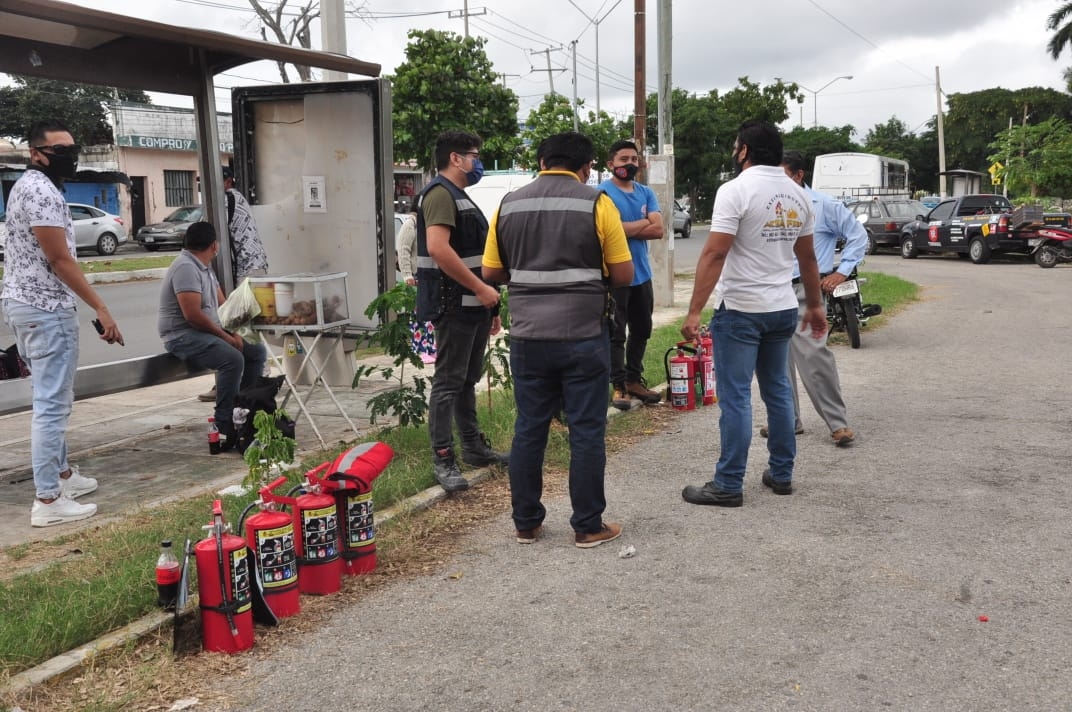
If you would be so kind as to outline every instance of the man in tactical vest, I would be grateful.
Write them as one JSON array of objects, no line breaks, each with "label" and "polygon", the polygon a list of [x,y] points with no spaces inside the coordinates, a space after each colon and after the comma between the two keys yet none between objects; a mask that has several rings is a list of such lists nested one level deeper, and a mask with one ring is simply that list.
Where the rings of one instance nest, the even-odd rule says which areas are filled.
[{"label": "man in tactical vest", "polygon": [[511,321],[510,361],[517,411],[509,471],[517,543],[530,544],[540,538],[546,511],[542,504],[543,462],[551,419],[562,409],[568,423],[571,454],[569,480],[575,546],[588,549],[619,537],[622,525],[603,521],[605,464],[606,386],[610,371],[609,288],[631,284],[634,268],[619,214],[611,199],[586,183],[592,171],[593,143],[585,136],[572,132],[550,136],[540,143],[536,154],[542,171],[534,182],[506,196],[493,220],[483,256],[483,278],[495,283],[507,282],[510,295]]},{"label": "man in tactical vest", "polygon": [[463,461],[475,467],[508,463],[507,455],[493,451],[487,438],[479,429],[476,412],[475,385],[483,373],[484,353],[490,335],[497,334],[501,326],[498,314],[499,290],[481,279],[481,261],[488,228],[487,219],[463,189],[478,182],[484,173],[479,157],[480,137],[457,130],[439,134],[434,152],[438,174],[417,198],[417,322],[433,321],[436,329],[437,359],[429,402],[429,434],[434,453],[434,471],[436,480],[448,493],[467,489],[470,483],[462,476],[454,455],[452,423],[456,420],[461,439]]}]

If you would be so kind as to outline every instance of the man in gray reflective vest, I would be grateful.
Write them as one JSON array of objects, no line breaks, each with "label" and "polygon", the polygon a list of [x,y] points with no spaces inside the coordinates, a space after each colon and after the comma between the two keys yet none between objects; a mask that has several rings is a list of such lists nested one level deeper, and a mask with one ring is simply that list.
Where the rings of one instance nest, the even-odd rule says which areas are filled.
[{"label": "man in gray reflective vest", "polygon": [[604,491],[606,407],[606,386],[610,371],[609,288],[631,284],[634,268],[619,214],[610,198],[587,184],[595,149],[587,137],[573,132],[554,135],[541,141],[536,154],[542,171],[534,182],[506,196],[492,222],[483,257],[483,279],[509,285],[511,316],[510,360],[517,411],[509,471],[517,543],[531,544],[541,537],[546,511],[542,503],[543,463],[551,418],[563,409],[569,426],[570,458],[569,489],[573,513],[570,521],[578,548],[591,548],[619,537],[623,527],[601,519],[606,506]]},{"label": "man in gray reflective vest", "polygon": [[469,488],[456,461],[453,442],[453,424],[456,420],[461,440],[463,461],[475,467],[507,463],[507,456],[493,450],[487,437],[478,428],[475,387],[481,376],[488,337],[497,333],[501,326],[498,314],[499,290],[481,279],[481,261],[488,225],[485,216],[463,189],[479,181],[484,171],[478,154],[482,143],[478,136],[457,130],[440,133],[434,150],[438,174],[417,198],[417,322],[432,321],[436,330],[437,358],[429,402],[429,433],[434,455],[434,473],[437,481],[448,493]]}]

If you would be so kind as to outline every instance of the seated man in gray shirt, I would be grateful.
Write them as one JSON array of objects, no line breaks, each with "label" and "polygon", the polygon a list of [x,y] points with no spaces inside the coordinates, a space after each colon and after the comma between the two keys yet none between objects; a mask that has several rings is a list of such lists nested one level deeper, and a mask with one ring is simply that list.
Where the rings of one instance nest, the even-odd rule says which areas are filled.
[{"label": "seated man in gray shirt", "polygon": [[233,413],[235,397],[240,389],[253,385],[263,372],[266,360],[264,345],[247,343],[241,336],[224,330],[218,316],[218,306],[225,298],[210,264],[220,250],[214,226],[206,221],[191,224],[186,233],[183,250],[167,271],[161,289],[158,322],[158,330],[166,350],[179,358],[216,372],[215,420],[222,435],[226,435],[225,450],[233,447],[235,440]]}]

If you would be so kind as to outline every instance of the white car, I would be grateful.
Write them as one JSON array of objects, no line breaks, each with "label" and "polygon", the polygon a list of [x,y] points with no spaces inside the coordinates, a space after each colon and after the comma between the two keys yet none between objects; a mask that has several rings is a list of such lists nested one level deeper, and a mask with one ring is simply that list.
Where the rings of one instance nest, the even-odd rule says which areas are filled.
[{"label": "white car", "polygon": [[100,255],[107,256],[115,253],[119,245],[126,243],[128,239],[128,233],[122,218],[90,205],[70,203],[68,205],[73,221],[77,249],[95,249]]},{"label": "white car", "polygon": [[[71,213],[75,233],[76,249],[94,249],[101,255],[106,256],[114,254],[119,246],[128,241],[128,234],[122,218],[89,205],[74,203],[67,204]],[[0,212],[0,260],[3,259],[7,234],[5,213]]]}]

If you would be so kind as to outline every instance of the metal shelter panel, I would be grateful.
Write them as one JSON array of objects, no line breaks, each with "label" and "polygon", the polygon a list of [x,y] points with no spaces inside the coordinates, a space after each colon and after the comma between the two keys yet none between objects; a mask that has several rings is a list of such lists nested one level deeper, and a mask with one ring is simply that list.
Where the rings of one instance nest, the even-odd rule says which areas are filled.
[{"label": "metal shelter panel", "polygon": [[[248,194],[273,274],[347,272],[347,300],[353,326],[373,329],[377,324],[363,315],[365,307],[394,282],[394,226],[390,211],[392,178],[388,84],[383,80],[233,88],[234,105],[236,177]],[[318,205],[310,205],[310,186],[316,186]]]},{"label": "metal shelter panel", "polygon": [[[25,76],[187,95],[193,97],[199,137],[199,160],[206,219],[214,223],[223,243],[229,243],[223,196],[213,75],[250,62],[263,60],[293,63],[368,77],[379,77],[381,65],[341,55],[276,44],[217,32],[175,26],[92,9],[56,0],[0,0],[0,72]],[[149,385],[158,380],[154,369],[136,368],[129,362],[116,362],[95,367],[93,373],[76,378],[77,399]],[[17,381],[0,382],[0,405],[5,412],[29,407],[29,400]],[[222,265],[221,278],[228,289],[234,286],[229,264]],[[161,356],[140,360],[139,364],[146,367]],[[390,136],[390,120],[388,112],[385,135]]]}]

